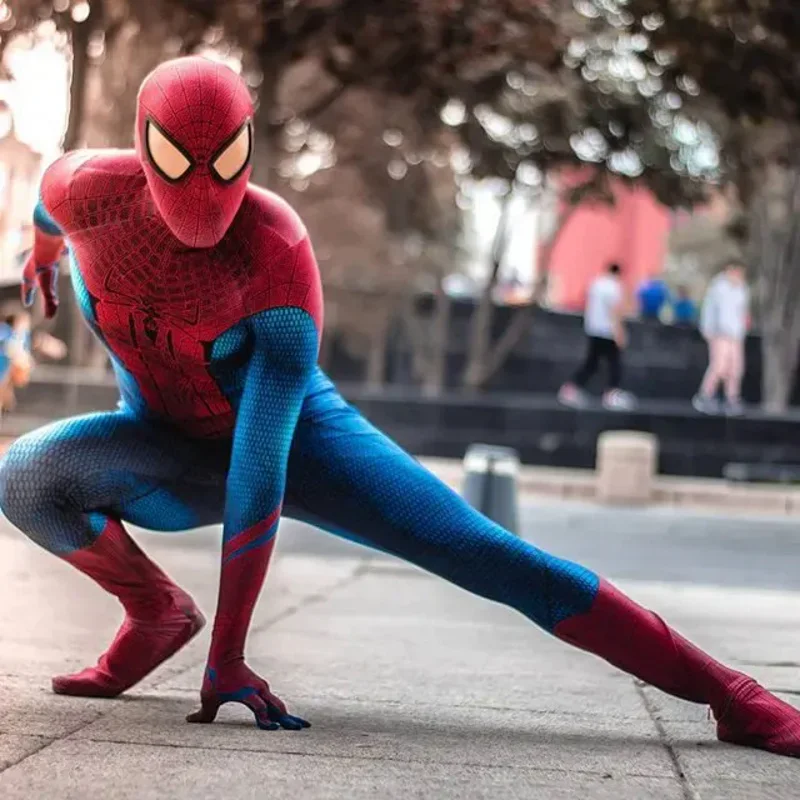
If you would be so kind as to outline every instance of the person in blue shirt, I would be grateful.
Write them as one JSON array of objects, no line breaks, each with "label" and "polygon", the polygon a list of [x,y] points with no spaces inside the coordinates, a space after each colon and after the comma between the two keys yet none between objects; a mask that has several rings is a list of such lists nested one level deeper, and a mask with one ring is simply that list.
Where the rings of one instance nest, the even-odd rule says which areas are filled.
[{"label": "person in blue shirt", "polygon": [[0,323],[0,382],[4,379],[9,372],[11,360],[8,351],[10,342],[12,335],[12,327],[7,318]]},{"label": "person in blue shirt", "polygon": [[27,382],[30,371],[30,358],[31,344],[30,329],[22,315],[10,314],[0,322],[0,412],[12,410],[15,404],[14,388]]},{"label": "person in blue shirt", "polygon": [[653,279],[644,282],[640,287],[637,294],[639,304],[641,319],[659,321],[661,313],[664,307],[670,300],[669,290],[663,280],[659,279]]},{"label": "person in blue shirt", "polygon": [[680,285],[677,290],[677,295],[673,303],[673,324],[680,326],[691,326],[695,324],[697,320],[697,307],[694,301],[690,297],[688,288],[684,285]]},{"label": "person in blue shirt", "polygon": [[16,404],[15,389],[21,388],[27,385],[34,364],[33,357],[34,352],[53,360],[62,360],[67,352],[65,343],[42,331],[32,335],[30,315],[22,310],[7,314],[0,322],[0,413],[13,410]]}]

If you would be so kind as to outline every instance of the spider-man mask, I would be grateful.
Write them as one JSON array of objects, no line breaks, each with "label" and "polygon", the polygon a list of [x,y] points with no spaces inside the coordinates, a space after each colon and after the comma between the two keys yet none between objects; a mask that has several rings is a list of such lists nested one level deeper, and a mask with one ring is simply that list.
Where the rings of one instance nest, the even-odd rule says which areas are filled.
[{"label": "spider-man mask", "polygon": [[222,239],[240,207],[251,171],[253,106],[246,85],[229,67],[202,57],[188,57],[169,61],[159,66],[144,80],[138,95],[136,130],[136,146],[155,205],[172,233],[185,245],[196,248],[212,247]]}]

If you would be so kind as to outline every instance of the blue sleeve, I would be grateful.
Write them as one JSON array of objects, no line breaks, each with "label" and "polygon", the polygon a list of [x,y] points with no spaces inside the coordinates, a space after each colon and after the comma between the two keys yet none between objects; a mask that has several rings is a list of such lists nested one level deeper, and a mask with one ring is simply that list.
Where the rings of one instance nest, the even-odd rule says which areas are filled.
[{"label": "blue sleeve", "polygon": [[228,479],[224,521],[224,542],[229,543],[232,538],[268,519],[274,519],[275,528],[284,493],[289,450],[308,384],[316,365],[318,333],[311,315],[298,308],[275,308],[252,317],[247,321],[254,345],[238,410]]},{"label": "blue sleeve", "polygon": [[296,307],[280,307],[263,312],[247,319],[248,333],[253,339],[253,352],[248,365],[238,409],[226,487],[219,597],[210,650],[207,677],[213,683],[218,665],[233,663],[244,658],[244,644],[254,607],[264,581],[273,549],[285,491],[289,451],[308,384],[314,372],[318,346],[318,333],[313,319],[308,313]]},{"label": "blue sleeve", "polygon": [[35,226],[44,233],[53,236],[59,236],[63,235],[62,231],[50,215],[40,198],[35,208],[33,217]]}]

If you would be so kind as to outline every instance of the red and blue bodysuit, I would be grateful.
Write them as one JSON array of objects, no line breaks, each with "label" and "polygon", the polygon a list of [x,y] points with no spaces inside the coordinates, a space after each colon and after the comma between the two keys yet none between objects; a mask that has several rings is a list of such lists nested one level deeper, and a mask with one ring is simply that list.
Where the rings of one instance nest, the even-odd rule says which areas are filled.
[{"label": "red and blue bodysuit", "polygon": [[57,693],[112,697],[129,689],[198,633],[204,620],[191,598],[140,550],[123,527],[126,522],[165,532],[223,523],[219,596],[201,702],[191,721],[211,722],[222,702],[240,702],[252,709],[259,727],[298,729],[308,724],[291,713],[244,661],[246,634],[267,570],[280,517],[286,515],[408,560],[474,593],[515,608],[549,632],[674,695],[712,707],[721,739],[800,757],[800,713],[745,676],[718,663],[587,568],[547,554],[487,520],[347,405],[315,363],[322,324],[322,294],[314,255],[302,222],[282,199],[248,183],[252,153],[252,105],[245,85],[227,67],[195,57],[166,62],[146,79],[139,94],[135,151],[81,151],[65,155],[46,171],[35,216],[36,243],[25,273],[25,300],[40,290],[49,317],[57,310],[55,266],[65,239],[70,251],[72,282],[84,316],[111,356],[122,396],[117,410],[60,421],[16,440],[0,465],[0,506],[9,520],[39,544],[75,566],[121,600],[126,620],[97,665],[52,681]]}]

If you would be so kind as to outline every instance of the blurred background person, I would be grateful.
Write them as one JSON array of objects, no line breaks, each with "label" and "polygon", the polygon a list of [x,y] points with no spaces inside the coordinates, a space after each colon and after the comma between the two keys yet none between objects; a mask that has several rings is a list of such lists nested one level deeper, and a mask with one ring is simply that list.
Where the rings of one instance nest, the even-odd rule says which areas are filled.
[{"label": "blurred background person", "polygon": [[637,298],[640,316],[643,320],[660,321],[662,312],[668,304],[670,300],[670,295],[669,290],[665,282],[659,278],[653,278],[642,283],[637,293]]},{"label": "blurred background person", "polygon": [[[733,415],[741,414],[743,409],[740,394],[745,367],[744,341],[747,333],[749,310],[749,295],[744,266],[734,261],[712,280],[705,295],[700,315],[700,330],[708,345],[709,365],[699,390],[693,401],[694,408],[702,413],[714,413],[721,410]],[[717,399],[720,386],[724,388],[725,404],[721,407]]]},{"label": "blurred background person", "polygon": [[573,407],[586,407],[588,400],[585,387],[604,362],[607,370],[607,382],[602,401],[606,408],[617,410],[630,409],[633,404],[633,397],[620,389],[622,373],[622,353],[627,343],[624,325],[624,289],[620,276],[620,266],[611,263],[605,274],[595,279],[590,286],[584,318],[584,329],[588,342],[586,358],[570,383],[563,385],[559,393],[559,399],[563,404]]},{"label": "blurred background person", "polygon": [[7,314],[0,326],[0,412],[12,411],[16,405],[15,389],[22,388],[29,383],[32,367],[30,322],[27,313]]},{"label": "blurred background person", "polygon": [[0,326],[0,413],[11,411],[16,407],[16,390],[28,385],[34,365],[34,353],[51,360],[61,360],[67,356],[67,348],[64,342],[43,331],[32,331],[31,315],[22,310],[7,311]]},{"label": "blurred background person", "polygon": [[676,295],[672,302],[673,324],[678,326],[689,327],[696,324],[697,316],[697,307],[690,295],[687,285],[681,285],[677,287]]}]

